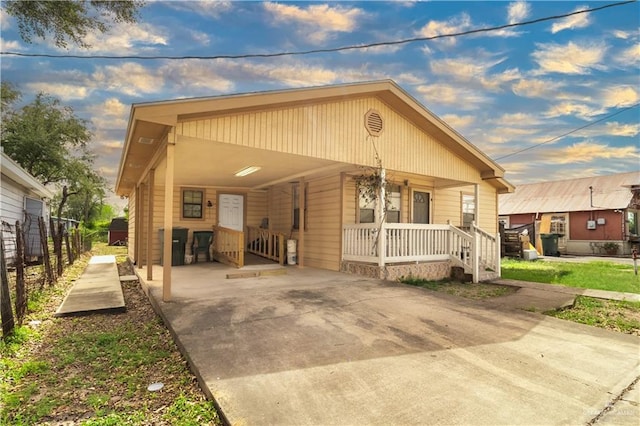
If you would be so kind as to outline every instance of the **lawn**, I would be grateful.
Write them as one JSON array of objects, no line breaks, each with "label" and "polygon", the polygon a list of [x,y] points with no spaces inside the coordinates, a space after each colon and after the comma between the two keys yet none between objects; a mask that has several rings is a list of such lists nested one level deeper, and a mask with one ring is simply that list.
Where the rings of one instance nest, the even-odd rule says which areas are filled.
[{"label": "lawn", "polygon": [[534,282],[558,284],[573,287],[615,291],[633,293],[640,293],[640,276],[634,274],[633,266],[610,262],[594,261],[585,263],[551,262],[542,260],[532,261],[526,261],[510,259],[504,259],[502,263],[502,278]]},{"label": "lawn", "polygon": [[[17,328],[15,335],[5,341],[0,341],[0,424],[25,425],[42,424],[125,425],[220,425],[220,420],[212,402],[206,400],[168,331],[152,308],[137,281],[123,282],[123,291],[127,307],[126,312],[117,314],[97,313],[84,316],[55,318],[52,314],[73,282],[85,268],[89,257],[84,255],[73,268],[69,268],[55,288],[49,288],[38,296],[38,305],[30,305],[31,311],[24,325]],[[115,254],[120,268],[126,270],[131,268],[126,259],[126,248],[116,248],[97,245],[92,254]],[[148,385],[161,381],[165,386],[157,392],[148,391]]]}]

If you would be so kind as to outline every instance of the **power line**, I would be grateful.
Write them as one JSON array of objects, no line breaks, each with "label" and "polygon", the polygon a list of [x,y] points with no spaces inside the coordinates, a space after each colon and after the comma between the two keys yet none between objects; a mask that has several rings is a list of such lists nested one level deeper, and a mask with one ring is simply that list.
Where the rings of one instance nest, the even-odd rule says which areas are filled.
[{"label": "power line", "polygon": [[490,32],[565,18],[581,14],[595,12],[614,7],[621,6],[637,2],[637,0],[630,0],[605,5],[593,8],[584,9],[565,14],[549,16],[521,22],[491,27],[479,28],[460,32],[423,37],[370,43],[358,45],[351,45],[333,48],[307,50],[301,51],[268,53],[260,54],[219,55],[205,56],[198,55],[180,56],[149,56],[127,55],[120,56],[112,55],[87,55],[55,54],[35,54],[5,51],[0,52],[0,56],[5,55],[24,57],[62,58],[85,59],[125,59],[148,60],[174,60],[197,59],[209,60],[216,59],[235,59],[268,58],[288,56],[297,56],[324,53],[331,53],[352,50],[357,50],[385,46],[392,46],[440,39],[457,37],[474,34]]},{"label": "power line", "polygon": [[605,121],[617,115],[639,106],[640,102],[630,106],[592,122],[550,139],[511,153],[494,159],[496,161],[504,159],[541,146],[555,141],[569,135],[577,132],[584,129],[592,126],[603,121]]}]

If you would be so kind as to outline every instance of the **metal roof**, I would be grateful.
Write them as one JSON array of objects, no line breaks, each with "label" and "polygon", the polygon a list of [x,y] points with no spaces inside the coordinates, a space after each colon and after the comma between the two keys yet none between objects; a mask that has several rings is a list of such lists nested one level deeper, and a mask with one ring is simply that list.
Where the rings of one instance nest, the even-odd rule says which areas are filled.
[{"label": "metal roof", "polygon": [[505,215],[527,213],[543,213],[621,209],[628,208],[633,196],[631,186],[640,189],[640,169],[639,171],[609,175],[520,185],[516,187],[515,192],[499,195],[499,215]]}]

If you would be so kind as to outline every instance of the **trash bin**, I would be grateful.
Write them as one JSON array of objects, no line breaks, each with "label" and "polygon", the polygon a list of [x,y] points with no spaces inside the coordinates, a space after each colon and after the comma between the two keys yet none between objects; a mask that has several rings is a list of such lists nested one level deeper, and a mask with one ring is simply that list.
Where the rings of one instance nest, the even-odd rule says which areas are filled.
[{"label": "trash bin", "polygon": [[559,234],[540,234],[543,251],[543,256],[554,256],[558,257],[560,254],[558,248],[558,240]]},{"label": "trash bin", "polygon": [[[172,230],[172,253],[171,266],[180,266],[185,264],[186,245],[188,233],[188,228],[178,227],[174,227]],[[164,243],[164,228],[159,228],[160,248],[160,265],[163,265]]]}]

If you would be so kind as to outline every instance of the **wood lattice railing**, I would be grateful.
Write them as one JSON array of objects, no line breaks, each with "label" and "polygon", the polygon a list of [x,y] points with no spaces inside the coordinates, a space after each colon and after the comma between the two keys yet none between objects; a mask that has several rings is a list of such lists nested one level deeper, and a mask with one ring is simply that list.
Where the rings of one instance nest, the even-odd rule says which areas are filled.
[{"label": "wood lattice railing", "polygon": [[248,252],[265,258],[279,262],[280,266],[284,264],[285,250],[285,246],[284,234],[272,231],[262,228],[247,226],[247,250]]},{"label": "wood lattice railing", "polygon": [[213,238],[213,255],[214,259],[222,263],[228,264],[240,268],[244,266],[244,232],[218,226],[213,226],[214,235]]}]

